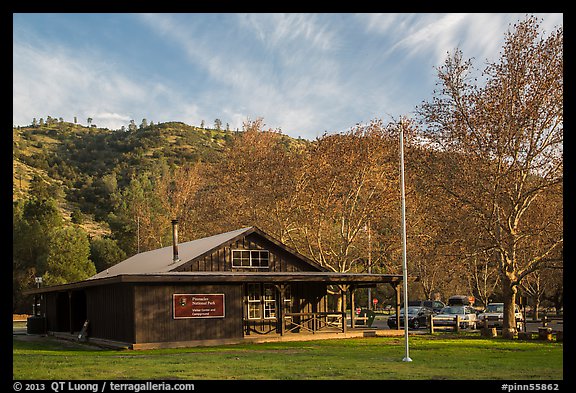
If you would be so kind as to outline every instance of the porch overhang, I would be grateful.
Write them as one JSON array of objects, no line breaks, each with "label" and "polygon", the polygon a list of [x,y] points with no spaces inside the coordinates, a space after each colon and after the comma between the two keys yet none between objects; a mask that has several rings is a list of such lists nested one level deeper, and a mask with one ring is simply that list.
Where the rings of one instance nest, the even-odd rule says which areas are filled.
[{"label": "porch overhang", "polygon": [[[74,290],[95,286],[123,283],[241,283],[247,282],[254,283],[264,283],[285,284],[300,282],[333,284],[337,285],[372,286],[378,284],[386,284],[396,285],[402,282],[403,274],[378,274],[323,272],[170,272],[166,273],[134,274],[124,274],[60,285],[30,289],[24,292],[25,295],[35,295],[44,293]],[[409,277],[410,281],[418,280]]]}]

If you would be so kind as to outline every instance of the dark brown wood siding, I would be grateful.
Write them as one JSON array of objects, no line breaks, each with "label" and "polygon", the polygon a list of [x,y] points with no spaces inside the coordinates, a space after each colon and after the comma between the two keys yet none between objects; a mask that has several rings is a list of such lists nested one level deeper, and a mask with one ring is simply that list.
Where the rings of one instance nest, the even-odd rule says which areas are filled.
[{"label": "dark brown wood siding", "polygon": [[294,283],[290,285],[292,304],[292,312],[302,313],[319,312],[328,312],[325,299],[327,295],[326,292],[326,285],[321,283]]},{"label": "dark brown wood siding", "polygon": [[47,324],[47,330],[54,332],[64,332],[69,331],[69,303],[68,294],[65,292],[54,292],[45,294],[45,308]]},{"label": "dark brown wood siding", "polygon": [[[204,285],[185,284],[181,285],[164,285],[139,285],[135,287],[135,315],[136,343],[178,342],[208,339],[242,338],[242,284]],[[207,318],[173,319],[173,294],[224,294],[225,300],[225,318]]]},{"label": "dark brown wood siding", "polygon": [[86,289],[87,316],[85,317],[90,321],[88,331],[90,337],[100,338],[130,343],[134,343],[134,287],[130,284],[117,284],[91,287]]},{"label": "dark brown wood siding", "polygon": [[[269,272],[286,272],[309,271],[318,271],[318,269],[257,234],[253,233],[230,244],[224,246],[208,255],[197,259],[180,267],[177,271],[223,271],[256,272],[260,271]],[[269,267],[264,267],[252,268],[232,267],[232,250],[240,250],[265,250],[269,251]]]}]

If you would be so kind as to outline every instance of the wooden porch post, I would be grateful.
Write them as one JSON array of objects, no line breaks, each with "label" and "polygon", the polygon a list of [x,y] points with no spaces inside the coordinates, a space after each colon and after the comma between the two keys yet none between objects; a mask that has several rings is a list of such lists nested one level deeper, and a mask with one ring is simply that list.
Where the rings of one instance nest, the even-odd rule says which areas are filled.
[{"label": "wooden porch post", "polygon": [[355,299],[354,294],[356,287],[352,285],[351,284],[349,288],[350,292],[351,302],[350,308],[351,306],[351,328],[354,329],[355,327],[355,320],[356,322],[355,313]]},{"label": "wooden porch post", "polygon": [[69,310],[69,326],[70,334],[72,334],[74,333],[73,329],[72,316],[72,291],[68,291]]},{"label": "wooden porch post", "polygon": [[282,337],[285,333],[285,307],[284,305],[286,288],[286,284],[280,284],[275,286],[278,290],[280,294],[279,301],[279,308],[280,326],[280,330],[279,332]]},{"label": "wooden porch post", "polygon": [[348,286],[346,285],[340,285],[339,287],[341,291],[341,296],[342,300],[341,303],[342,323],[342,333],[346,333],[347,329],[346,312],[346,293]]},{"label": "wooden porch post", "polygon": [[395,290],[395,299],[396,303],[395,306],[397,322],[397,326],[396,328],[397,330],[401,330],[400,321],[400,306],[401,308],[400,299],[401,298],[400,291],[400,285],[397,283],[393,285],[393,286]]},{"label": "wooden porch post", "polygon": [[35,316],[39,315],[39,313],[37,309],[38,299],[38,295],[34,295],[33,300],[34,301],[33,306],[33,315]]},{"label": "wooden porch post", "polygon": [[243,334],[247,336],[250,335],[250,326],[249,324],[250,322],[248,318],[249,311],[248,306],[248,293],[247,284],[242,284],[242,304],[243,302],[242,311],[242,321]]}]

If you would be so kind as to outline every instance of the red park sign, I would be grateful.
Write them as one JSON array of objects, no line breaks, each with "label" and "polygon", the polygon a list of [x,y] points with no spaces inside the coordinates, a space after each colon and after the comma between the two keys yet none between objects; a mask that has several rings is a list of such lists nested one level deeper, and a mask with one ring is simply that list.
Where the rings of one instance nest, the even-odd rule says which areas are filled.
[{"label": "red park sign", "polygon": [[203,318],[225,318],[225,309],[224,294],[173,294],[173,318],[176,319]]}]

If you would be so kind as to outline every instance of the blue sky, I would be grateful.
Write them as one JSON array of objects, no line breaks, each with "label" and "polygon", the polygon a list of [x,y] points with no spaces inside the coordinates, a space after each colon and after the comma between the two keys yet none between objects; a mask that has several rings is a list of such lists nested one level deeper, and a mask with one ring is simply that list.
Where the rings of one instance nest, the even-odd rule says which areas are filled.
[{"label": "blue sky", "polygon": [[[411,116],[416,106],[430,99],[437,80],[435,67],[441,66],[448,52],[460,48],[466,58],[473,58],[473,64],[482,71],[486,62],[497,62],[506,33],[514,23],[527,17],[524,13],[459,14],[453,13],[380,14],[370,13],[282,14],[196,13],[192,14],[64,13],[15,13],[13,17],[13,125],[29,125],[33,118],[51,116],[85,124],[89,116],[97,126],[117,129],[133,120],[138,124],[145,118],[150,122],[182,121],[188,124],[212,126],[217,118],[232,129],[241,128],[244,121],[263,117],[266,128],[279,129],[289,136],[313,139],[325,133],[339,132],[377,118],[387,121],[402,116]],[[563,25],[563,15],[558,14],[533,14],[541,19],[541,30],[546,34]]]}]

